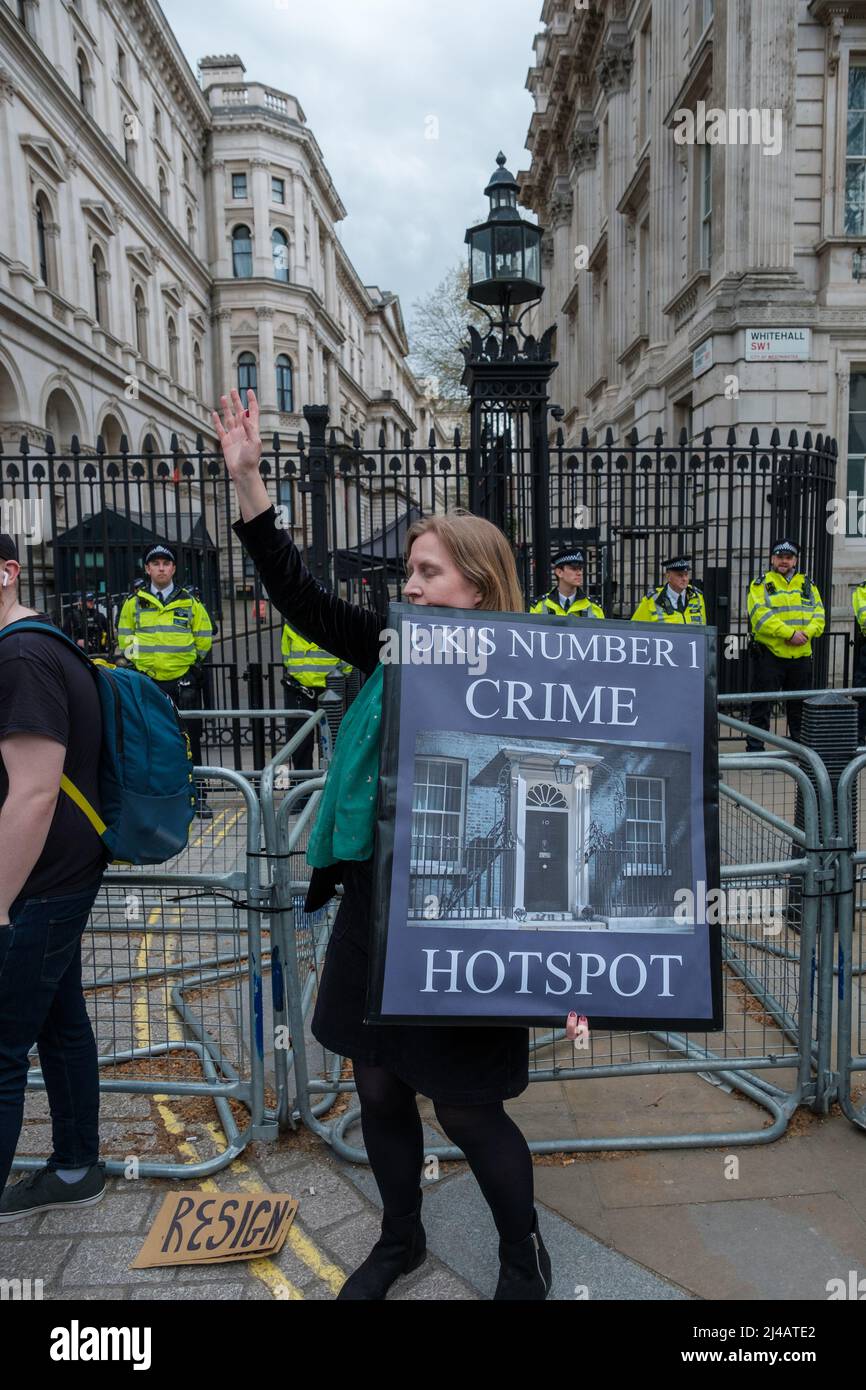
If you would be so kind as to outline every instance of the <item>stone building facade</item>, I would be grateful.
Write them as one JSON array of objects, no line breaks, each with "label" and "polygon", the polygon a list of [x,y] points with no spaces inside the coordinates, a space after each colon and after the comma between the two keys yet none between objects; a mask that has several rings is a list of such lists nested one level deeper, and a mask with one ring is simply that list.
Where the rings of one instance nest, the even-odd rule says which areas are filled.
[{"label": "stone building facade", "polygon": [[866,2],[855,0],[544,0],[528,87],[536,103],[527,138],[532,164],[519,177],[522,201],[547,229],[543,249],[545,297],[533,315],[532,332],[556,323],[554,399],[564,407],[566,440],[577,440],[585,427],[594,442],[609,425],[618,439],[634,428],[644,440],[660,426],[668,438],[736,425],[743,439],[754,425],[765,442],[772,428],[830,434],[840,442],[838,492],[852,498],[836,541],[833,604],[837,617],[850,619],[850,588],[866,574],[866,516],[860,517],[866,455]]},{"label": "stone building facade", "polygon": [[141,452],[149,435],[156,451],[168,450],[172,432],[189,448],[200,430],[213,443],[210,409],[227,387],[254,384],[262,406],[263,434],[278,429],[291,441],[304,426],[303,405],[328,403],[332,425],[374,447],[383,428],[389,447],[408,429],[424,439],[436,424],[432,403],[406,364],[408,344],[397,295],[364,284],[334,231],[346,213],[297,97],[247,80],[238,56],[203,58],[198,83],[155,0],[0,0],[0,169],[7,196],[0,222],[0,436],[8,450],[26,432],[37,448],[49,432],[61,452],[76,434],[84,451],[93,451],[99,433],[111,453],[125,434],[131,452]]}]

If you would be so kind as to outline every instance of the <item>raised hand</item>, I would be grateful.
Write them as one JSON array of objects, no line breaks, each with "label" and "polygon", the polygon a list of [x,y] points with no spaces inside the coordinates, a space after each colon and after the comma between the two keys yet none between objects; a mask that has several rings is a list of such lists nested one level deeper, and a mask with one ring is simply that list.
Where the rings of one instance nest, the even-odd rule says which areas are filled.
[{"label": "raised hand", "polygon": [[245,410],[237,389],[231,389],[231,406],[225,396],[221,397],[223,422],[217,412],[211,413],[229,474],[235,483],[257,472],[262,451],[262,443],[259,433],[259,408],[253,389],[247,389],[247,409]]},{"label": "raised hand", "polygon": [[215,411],[212,415],[228,471],[234,485],[243,520],[248,521],[268,509],[271,505],[264,482],[259,471],[262,443],[259,432],[259,409],[254,390],[247,389],[247,410],[243,407],[239,392],[231,389],[231,407],[226,397],[222,395],[223,422]]}]

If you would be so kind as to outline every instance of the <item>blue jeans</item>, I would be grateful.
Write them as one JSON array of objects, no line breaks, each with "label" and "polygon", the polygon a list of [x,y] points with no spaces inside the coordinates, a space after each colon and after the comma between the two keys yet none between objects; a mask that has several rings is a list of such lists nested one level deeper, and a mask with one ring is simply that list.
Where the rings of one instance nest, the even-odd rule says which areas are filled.
[{"label": "blue jeans", "polygon": [[78,1168],[91,1165],[98,1160],[99,1077],[96,1044],[84,1000],[81,973],[81,941],[100,882],[64,897],[20,899],[12,908],[9,926],[0,926],[0,1192],[6,1184],[22,1125],[29,1051],[36,1042],[51,1112],[53,1148],[48,1167]]}]

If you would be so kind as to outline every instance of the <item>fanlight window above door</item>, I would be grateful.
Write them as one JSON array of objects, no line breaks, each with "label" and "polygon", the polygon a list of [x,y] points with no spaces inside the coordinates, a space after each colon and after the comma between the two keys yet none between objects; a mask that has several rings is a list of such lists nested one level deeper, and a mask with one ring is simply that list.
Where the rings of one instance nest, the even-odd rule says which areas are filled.
[{"label": "fanlight window above door", "polygon": [[568,804],[565,798],[554,784],[536,784],[527,790],[527,805],[567,810]]}]

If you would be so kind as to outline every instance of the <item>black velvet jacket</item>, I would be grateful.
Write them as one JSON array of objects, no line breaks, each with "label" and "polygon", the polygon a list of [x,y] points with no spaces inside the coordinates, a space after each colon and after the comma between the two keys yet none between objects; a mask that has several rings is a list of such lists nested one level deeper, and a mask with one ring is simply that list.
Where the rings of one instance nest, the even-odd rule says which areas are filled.
[{"label": "black velvet jacket", "polygon": [[[304,564],[300,553],[286,531],[277,525],[275,510],[273,506],[248,522],[238,521],[232,527],[254,562],[268,596],[279,612],[300,635],[369,675],[379,663],[381,621],[376,614],[330,594],[313,576]],[[313,870],[305,905],[306,911],[315,911],[333,897],[337,884],[342,883],[342,865]]]}]

